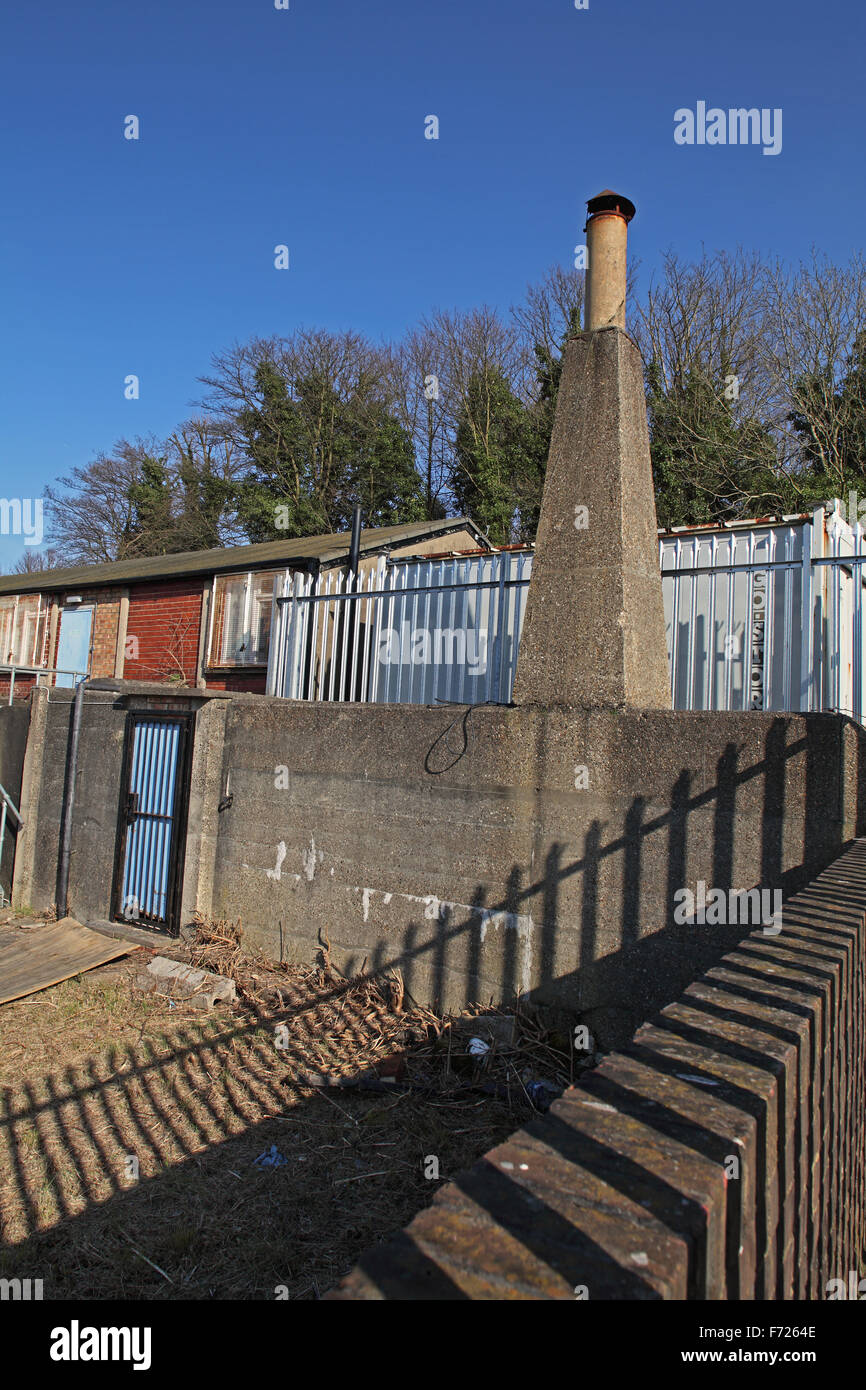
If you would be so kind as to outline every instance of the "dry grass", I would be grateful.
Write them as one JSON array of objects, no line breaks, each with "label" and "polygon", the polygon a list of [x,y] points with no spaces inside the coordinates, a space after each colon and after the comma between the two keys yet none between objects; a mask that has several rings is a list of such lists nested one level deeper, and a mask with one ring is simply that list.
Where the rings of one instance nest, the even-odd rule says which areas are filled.
[{"label": "dry grass", "polygon": [[[344,979],[331,967],[326,943],[319,967],[279,967],[243,954],[241,924],[199,922],[195,942],[172,950],[202,967],[230,974],[238,985],[238,1004],[208,1014],[136,989],[133,982],[149,955],[145,951],[0,1009],[0,1081],[4,1098],[0,1139],[0,1275],[43,1278],[46,1298],[271,1298],[283,1286],[292,1298],[315,1298],[334,1284],[365,1248],[409,1221],[440,1185],[513,1130],[530,1112],[523,1085],[526,1070],[567,1082],[570,1061],[530,1014],[518,1016],[515,1049],[493,1048],[482,1061],[470,1056],[458,1026],[404,1000],[401,980]],[[322,1088],[308,1083],[323,1077],[363,1078],[379,1090]],[[430,1155],[438,1159],[440,1182],[426,1179],[421,1166]],[[273,1149],[281,1161],[276,1167],[255,1164]]]}]

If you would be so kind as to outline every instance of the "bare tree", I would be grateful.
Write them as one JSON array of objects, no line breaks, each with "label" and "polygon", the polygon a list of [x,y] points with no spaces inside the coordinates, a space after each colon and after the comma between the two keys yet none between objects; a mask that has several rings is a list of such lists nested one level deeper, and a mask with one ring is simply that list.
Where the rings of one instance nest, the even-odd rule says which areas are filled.
[{"label": "bare tree", "polygon": [[388,349],[388,370],[395,407],[402,424],[413,441],[417,465],[424,482],[427,515],[431,519],[444,514],[449,495],[449,483],[453,462],[452,442],[448,427],[448,414],[443,386],[447,373],[438,337],[428,324],[421,324]]},{"label": "bare tree", "polygon": [[734,252],[704,253],[699,261],[683,263],[677,255],[669,252],[663,257],[661,278],[650,284],[644,301],[635,305],[634,334],[646,362],[658,365],[664,390],[683,390],[695,373],[717,386],[724,386],[727,376],[737,377],[737,389],[726,398],[754,413],[763,413],[770,397],[763,350],[766,333],[766,269],[759,255],[739,248]]},{"label": "bare tree", "polygon": [[45,550],[30,549],[25,551],[13,567],[12,573],[29,574],[34,574],[60,567],[64,562],[58,550],[49,547]]},{"label": "bare tree", "polygon": [[838,496],[844,493],[852,432],[858,420],[866,419],[866,404],[861,393],[840,391],[857,342],[866,331],[866,262],[858,252],[847,265],[836,265],[813,249],[810,260],[792,269],[777,261],[766,271],[766,308],[768,327],[763,344],[765,370],[774,405],[774,420],[779,442],[779,452],[795,492],[804,493],[810,482],[802,467],[804,453]]},{"label": "bare tree", "polygon": [[663,258],[661,272],[635,306],[633,331],[646,365],[655,463],[663,453],[669,462],[664,486],[688,500],[684,505],[699,507],[692,520],[776,509],[785,488],[783,461],[777,457],[774,426],[777,420],[776,402],[766,354],[768,328],[767,271],[760,254],[740,249],[703,254],[699,260],[686,263],[670,251]]},{"label": "bare tree", "polygon": [[470,311],[437,311],[428,319],[422,320],[420,328],[430,342],[435,358],[439,362],[440,422],[443,449],[449,472],[448,497],[451,504],[461,491],[463,481],[456,444],[459,427],[469,432],[479,453],[489,453],[492,437],[498,424],[490,408],[501,379],[520,401],[529,402],[533,395],[533,371],[526,345],[517,324],[505,321],[492,306],[483,305]]},{"label": "bare tree", "polygon": [[350,332],[334,333],[324,330],[302,328],[289,337],[254,338],[244,344],[236,343],[226,351],[212,355],[212,372],[198,379],[209,390],[199,403],[211,420],[218,420],[227,432],[237,428],[238,416],[244,411],[254,409],[260,404],[261,395],[257,380],[258,368],[271,363],[291,389],[304,378],[318,377],[344,402],[357,395],[361,386],[387,389],[389,363],[387,350],[376,347],[360,334]]},{"label": "bare tree", "polygon": [[524,348],[530,361],[536,347],[552,358],[559,356],[564,338],[571,329],[581,326],[584,302],[585,272],[553,264],[539,282],[527,286],[524,302],[511,308],[512,317],[524,338]]},{"label": "bare tree", "polygon": [[196,417],[180,425],[166,441],[152,437],[118,441],[110,455],[101,454],[87,466],[77,467],[55,487],[45,489],[53,553],[64,564],[102,563],[134,557],[239,543],[246,539],[235,513],[234,494],[245,464],[234,442],[218,422]]},{"label": "bare tree", "polygon": [[165,445],[166,461],[176,499],[175,516],[179,543],[190,550],[243,544],[247,538],[234,506],[236,491],[246,471],[246,460],[231,433],[221,423],[202,416],[195,416],[178,427],[169,437]]},{"label": "bare tree", "polygon": [[52,543],[67,565],[101,563],[122,559],[134,549],[134,509],[129,493],[139,475],[142,447],[123,440],[118,442],[112,454],[100,453],[89,465],[75,467],[69,475],[59,480],[58,488],[45,488]]}]

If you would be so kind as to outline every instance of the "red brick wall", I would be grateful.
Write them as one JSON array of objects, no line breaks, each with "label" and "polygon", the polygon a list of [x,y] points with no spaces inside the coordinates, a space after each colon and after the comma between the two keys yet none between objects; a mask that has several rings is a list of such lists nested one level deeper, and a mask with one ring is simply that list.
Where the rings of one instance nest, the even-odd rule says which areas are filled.
[{"label": "red brick wall", "polygon": [[89,674],[93,677],[114,677],[115,669],[120,603],[123,590],[98,590],[86,598],[85,602],[95,599],[96,603],[91,639],[91,661]]},{"label": "red brick wall", "polygon": [[[94,608],[93,625],[91,631],[91,655],[89,673],[91,677],[110,677],[114,674],[120,602],[124,590],[118,589],[103,589],[87,590],[79,588],[73,591],[82,598],[81,608],[92,604]],[[62,613],[57,618],[53,644],[48,665],[56,665]],[[52,603],[62,609],[66,599],[66,593],[52,597]],[[50,631],[50,621],[46,626],[46,632]]]},{"label": "red brick wall", "polygon": [[[90,667],[88,673],[92,677],[110,677],[114,675],[120,605],[121,596],[125,591],[121,589],[108,589],[88,590],[77,588],[74,593],[81,596],[82,606],[92,605],[94,609],[91,643]],[[51,642],[51,618],[55,609],[62,608],[66,600],[66,593],[43,599],[43,603],[50,608],[45,621],[41,656],[47,666],[56,666],[60,629],[60,616],[56,618],[54,636]],[[35,684],[35,677],[16,676],[14,698],[26,698]],[[9,677],[0,680],[0,702],[8,699]],[[41,683],[46,684],[47,676]]]},{"label": "red brick wall", "polygon": [[[13,700],[28,698],[35,684],[35,676],[16,675],[13,693]],[[0,677],[0,705],[8,704],[11,678],[7,675]],[[41,683],[45,684],[45,677]]]},{"label": "red brick wall", "polygon": [[266,690],[266,670],[259,668],[251,669],[242,667],[230,672],[223,670],[216,674],[208,674],[206,678],[207,688],[212,689],[264,694]]},{"label": "red brick wall", "polygon": [[163,680],[182,675],[190,685],[195,683],[199,641],[203,580],[199,578],[157,582],[131,587],[125,651],[124,678],[131,680]]}]

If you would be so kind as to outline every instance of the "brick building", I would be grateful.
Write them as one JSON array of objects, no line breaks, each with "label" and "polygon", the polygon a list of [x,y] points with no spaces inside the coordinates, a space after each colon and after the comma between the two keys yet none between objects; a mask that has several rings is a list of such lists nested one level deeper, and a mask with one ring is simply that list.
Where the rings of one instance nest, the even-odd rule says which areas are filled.
[{"label": "brick building", "polygon": [[[71,687],[80,675],[161,681],[205,688],[265,692],[274,584],[289,576],[347,567],[350,535],[335,534],[237,547],[124,560],[111,563],[0,577],[0,698],[26,695],[37,680]],[[365,530],[361,533],[360,570],[370,567],[382,553],[405,557],[489,544],[472,520],[456,518]]]}]

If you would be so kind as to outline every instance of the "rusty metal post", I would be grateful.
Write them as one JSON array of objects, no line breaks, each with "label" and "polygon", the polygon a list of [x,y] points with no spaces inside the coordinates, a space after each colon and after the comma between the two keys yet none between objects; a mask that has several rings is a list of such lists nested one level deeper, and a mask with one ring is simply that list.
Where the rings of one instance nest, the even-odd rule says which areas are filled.
[{"label": "rusty metal post", "polygon": [[627,262],[627,227],[635,213],[635,207],[628,199],[607,189],[587,202],[588,218],[586,226],[588,262],[586,284],[585,315],[585,331],[614,327],[625,329],[626,272]]}]

